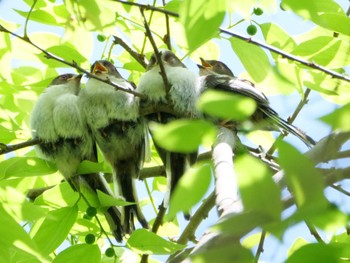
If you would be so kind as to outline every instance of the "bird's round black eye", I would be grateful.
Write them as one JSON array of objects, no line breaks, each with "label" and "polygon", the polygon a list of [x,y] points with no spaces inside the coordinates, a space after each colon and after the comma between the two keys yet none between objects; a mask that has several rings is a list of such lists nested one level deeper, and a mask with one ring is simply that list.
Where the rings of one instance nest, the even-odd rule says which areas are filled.
[{"label": "bird's round black eye", "polygon": [[153,66],[156,62],[156,59],[155,54],[153,54],[150,59],[149,64],[149,66]]}]

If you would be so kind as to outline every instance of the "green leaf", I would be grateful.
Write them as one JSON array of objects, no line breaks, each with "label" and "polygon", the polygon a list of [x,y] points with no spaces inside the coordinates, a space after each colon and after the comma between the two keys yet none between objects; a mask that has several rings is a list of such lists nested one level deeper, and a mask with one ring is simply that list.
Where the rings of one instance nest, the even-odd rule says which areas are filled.
[{"label": "green leaf", "polygon": [[226,217],[217,224],[212,227],[213,231],[218,231],[226,235],[233,235],[241,237],[248,233],[252,230],[257,227],[262,227],[271,222],[271,216],[269,216],[265,213],[254,211],[246,211],[239,214],[235,214],[231,216]]},{"label": "green leaf", "polygon": [[256,104],[254,100],[250,98],[243,96],[220,91],[208,90],[202,94],[197,103],[197,107],[206,114],[223,119],[242,121],[247,119],[255,112],[256,108]]},{"label": "green leaf", "polygon": [[[200,164],[190,168],[183,176],[182,176],[177,185],[170,200],[170,206],[169,211],[167,217],[170,220],[174,218],[179,211],[188,212],[197,203],[202,200],[210,185],[211,181],[211,177],[212,169],[211,165],[207,164]],[[186,198],[182,197],[186,196]]]},{"label": "green leaf", "polygon": [[217,244],[209,246],[204,250],[198,252],[190,256],[191,262],[196,263],[204,263],[209,262],[207,263],[216,262],[224,263],[239,262],[254,262],[254,258],[251,251],[241,246],[238,241],[234,244],[232,241],[228,242],[223,239],[220,243],[220,240],[216,240]]},{"label": "green leaf", "polygon": [[[43,24],[57,26],[58,24],[55,17],[49,12],[42,10],[35,10],[31,12],[30,16],[30,20]],[[17,13],[26,18],[28,16],[28,12],[23,11],[15,9],[13,10],[17,12]]]},{"label": "green leaf", "polygon": [[225,15],[226,1],[206,0],[198,0],[194,1],[190,0],[185,0],[181,5],[179,14],[180,16],[180,20],[184,27],[188,45],[190,52],[194,50],[209,40],[218,33],[219,26],[220,26],[223,20]]},{"label": "green leaf", "polygon": [[61,252],[54,258],[53,263],[65,263],[86,262],[92,263],[97,262],[95,263],[101,262],[101,253],[99,248],[98,245],[82,244],[78,244],[73,246],[69,247]]},{"label": "green leaf", "polygon": [[7,144],[11,142],[12,140],[16,139],[16,134],[12,131],[5,128],[1,125],[0,126],[0,131],[1,137],[0,148],[1,150],[2,146],[1,144]]},{"label": "green leaf", "polygon": [[111,173],[112,171],[111,166],[109,165],[105,162],[100,162],[98,163],[90,161],[84,160],[79,166],[77,170],[77,174],[87,174],[100,172],[105,173]]},{"label": "green leaf", "polygon": [[70,62],[74,61],[79,64],[86,61],[87,59],[78,52],[75,47],[67,43],[66,43],[63,45],[53,46],[47,49],[47,51],[66,60]]},{"label": "green leaf", "polygon": [[164,177],[162,177],[158,176],[153,179],[152,186],[152,191],[166,192],[167,188],[167,179]]},{"label": "green leaf", "polygon": [[345,132],[350,131],[350,103],[349,103],[337,109],[329,114],[322,117],[320,119],[326,123],[330,124],[334,131],[335,130],[339,130]]},{"label": "green leaf", "polygon": [[51,163],[42,159],[34,157],[15,157],[2,161],[0,164],[0,178],[20,177],[35,176],[46,175],[51,174],[57,171],[56,167]]},{"label": "green leaf", "polygon": [[74,224],[77,218],[78,210],[77,205],[72,207],[66,207],[55,210],[49,212],[47,217],[44,220],[35,234],[33,240],[37,243],[40,250],[44,255],[48,255],[54,251],[66,238],[70,230]]},{"label": "green leaf", "polygon": [[158,144],[165,149],[173,152],[190,153],[196,151],[201,143],[211,143],[215,140],[216,134],[216,129],[212,123],[202,120],[176,120],[164,125],[159,124],[155,123],[150,123],[150,128],[152,132],[153,137]]},{"label": "green leaf", "polygon": [[38,205],[47,205],[53,207],[58,207],[73,206],[79,199],[79,193],[74,191],[71,187],[68,182],[63,182],[45,191],[39,196],[35,199],[35,204]]},{"label": "green leaf", "polygon": [[126,206],[134,204],[133,202],[128,202],[124,200],[121,198],[115,198],[102,192],[98,190],[97,191],[97,195],[100,202],[100,206],[102,207],[119,206]]},{"label": "green leaf", "polygon": [[285,176],[288,186],[292,193],[299,208],[305,209],[316,210],[328,207],[328,202],[324,195],[324,183],[322,175],[314,166],[314,165],[307,157],[303,155],[288,143],[281,141],[279,144],[280,166],[285,170]]},{"label": "green leaf", "polygon": [[[285,51],[286,52],[291,52],[297,45],[293,38],[289,35],[288,36],[287,32],[278,25],[273,23],[263,23],[265,24],[260,24],[260,27],[265,39],[266,43],[267,43]],[[275,54],[276,53],[271,52],[272,56],[276,59],[279,55]]]},{"label": "green leaf", "polygon": [[332,36],[320,36],[312,39],[299,44],[291,53],[297,56],[303,57],[318,64],[325,66],[329,68],[339,68],[350,64],[350,57],[348,52],[350,45],[344,41],[340,39],[335,38]]},{"label": "green leaf", "polygon": [[332,0],[326,0],[320,1],[316,0],[302,1],[287,0],[283,0],[282,5],[284,9],[290,9],[300,16],[330,30],[348,35],[350,35],[350,20],[345,13],[339,4]]},{"label": "green leaf", "polygon": [[133,232],[128,240],[126,244],[127,247],[140,254],[148,254],[167,255],[172,254],[179,250],[183,249],[186,246],[171,242],[164,239],[152,232],[148,230],[144,229],[138,229]]},{"label": "green leaf", "polygon": [[246,42],[246,41],[231,37],[230,40],[232,48],[238,57],[249,74],[255,82],[260,82],[264,80],[271,68],[271,66],[267,54],[259,47]]},{"label": "green leaf", "polygon": [[[235,171],[236,170],[240,193],[245,210],[252,211],[256,211],[270,216],[272,220],[280,220],[282,211],[281,194],[278,187],[273,180],[271,171],[260,161],[247,154],[246,155],[238,156],[236,159]],[[248,170],[247,167],[251,167]]]},{"label": "green leaf", "polygon": [[26,196],[17,190],[11,187],[4,187],[0,186],[0,202],[4,208],[11,216],[15,218],[19,221],[23,221],[27,220],[32,221],[44,216],[47,214],[45,209],[35,205],[27,200],[27,196]]},{"label": "green leaf", "polygon": [[[20,224],[15,221],[13,217],[10,216],[2,206],[0,203],[0,214],[1,212],[0,221],[0,237],[1,235],[0,244],[0,251],[4,249],[7,253],[13,249],[19,253],[27,253],[35,258],[40,260],[40,262],[48,262],[43,257],[40,250],[39,250],[37,245],[33,241],[25,231]],[[1,254],[5,256],[2,252]]]},{"label": "green leaf", "polygon": [[342,262],[342,259],[349,259],[350,257],[348,245],[340,244],[336,245],[330,244],[316,243],[318,244],[308,244],[302,247],[296,251],[287,259],[286,263],[312,262],[320,262],[335,263]]}]

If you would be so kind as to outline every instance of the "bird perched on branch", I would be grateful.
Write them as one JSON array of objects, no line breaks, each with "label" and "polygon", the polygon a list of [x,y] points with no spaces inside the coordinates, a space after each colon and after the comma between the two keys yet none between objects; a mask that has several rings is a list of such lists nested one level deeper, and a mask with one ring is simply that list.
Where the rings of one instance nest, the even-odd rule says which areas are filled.
[{"label": "bird perched on branch", "polygon": [[293,125],[282,119],[275,110],[270,107],[268,99],[262,92],[255,88],[254,84],[252,82],[235,77],[231,70],[222,62],[215,60],[206,60],[201,57],[201,65],[198,65],[202,79],[202,93],[209,89],[224,91],[248,97],[254,100],[258,107],[251,117],[251,120],[255,123],[262,124],[262,128],[269,130],[280,130],[283,132],[291,133],[297,137],[309,147],[315,145],[315,141],[310,137]]},{"label": "bird perched on branch", "polygon": [[[186,67],[174,53],[168,50],[159,51],[161,60],[162,61],[158,61],[156,54],[152,55],[145,73],[141,76],[137,91],[147,96],[147,103],[158,105],[165,103],[172,106],[175,113],[191,117],[197,115],[197,111],[195,105],[196,99],[198,95],[198,76],[190,71]],[[196,161],[197,151],[191,154],[187,154],[167,151],[161,147],[155,141],[155,146],[164,164],[168,180],[169,190],[164,199],[164,206],[167,207],[169,201],[170,195],[175,188],[179,180],[184,173],[188,165],[192,165]],[[149,121],[154,121],[162,124],[166,124],[178,118],[175,114],[162,112],[151,114],[147,117]],[[164,66],[166,77],[170,87],[165,86],[160,66],[160,62]]]},{"label": "bird perched on branch", "polygon": [[[78,94],[80,91],[80,82],[82,75],[66,74],[57,76],[39,97],[31,116],[31,126],[33,138],[39,139],[40,143],[36,147],[39,156],[51,161],[55,162],[59,171],[71,185],[73,189],[82,193],[87,191],[96,197],[96,190],[99,190],[107,194],[111,194],[111,190],[101,174],[95,174],[77,175],[77,170],[80,163],[84,160],[96,161],[96,149],[92,136],[80,111],[78,105]],[[104,214],[115,237],[118,241],[122,240],[120,213],[116,207],[108,207]]]},{"label": "bird perched on branch", "polygon": [[[148,224],[139,206],[134,183],[134,179],[138,178],[143,164],[145,153],[146,127],[144,122],[139,115],[139,102],[138,98],[131,94],[121,90],[118,90],[110,84],[102,82],[94,78],[89,78],[79,97],[79,103],[86,120],[94,135],[95,139],[105,158],[111,164],[113,171],[113,178],[117,191],[124,197],[126,201],[134,203],[130,205],[123,207],[122,220],[125,233],[130,233],[135,229],[134,222],[134,214],[140,223],[144,228],[148,228]],[[128,90],[134,90],[135,87],[133,83],[129,82],[122,77],[113,64],[105,60],[95,61],[91,68],[91,73],[105,80],[108,80]]]}]

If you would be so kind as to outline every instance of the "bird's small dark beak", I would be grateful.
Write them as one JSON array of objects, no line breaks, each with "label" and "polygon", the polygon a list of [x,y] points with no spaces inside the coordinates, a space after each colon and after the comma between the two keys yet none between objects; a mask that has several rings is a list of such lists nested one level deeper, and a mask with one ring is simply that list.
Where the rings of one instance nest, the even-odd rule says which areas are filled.
[{"label": "bird's small dark beak", "polygon": [[197,64],[197,67],[200,69],[205,69],[205,67],[200,64]]},{"label": "bird's small dark beak", "polygon": [[103,73],[108,73],[108,69],[103,65],[99,62],[95,62],[95,64],[92,70],[92,74]]},{"label": "bird's small dark beak", "polygon": [[202,64],[200,68],[212,69],[212,65],[207,61],[201,57],[200,56],[201,64]]},{"label": "bird's small dark beak", "polygon": [[82,78],[83,74],[78,74],[80,75],[75,75],[72,77],[68,79],[68,81],[75,80],[78,82],[80,82],[81,78]]}]

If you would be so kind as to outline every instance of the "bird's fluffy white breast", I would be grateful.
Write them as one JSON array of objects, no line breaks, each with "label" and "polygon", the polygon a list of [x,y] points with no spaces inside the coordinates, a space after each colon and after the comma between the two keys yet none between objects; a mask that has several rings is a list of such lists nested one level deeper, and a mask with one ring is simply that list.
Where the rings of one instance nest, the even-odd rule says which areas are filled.
[{"label": "bird's fluffy white breast", "polygon": [[[69,86],[60,85],[56,85],[47,88],[39,97],[37,102],[32,112],[31,119],[31,127],[33,136],[38,137],[46,141],[56,141],[59,136],[69,137],[80,136],[76,134],[82,132],[75,129],[76,125],[81,124],[81,119],[77,124],[75,120],[80,119],[80,113],[77,106],[77,95],[72,94]],[[61,114],[65,120],[64,122],[59,121]],[[73,121],[74,129],[70,127]],[[65,99],[61,100],[61,99],[64,95]],[[66,130],[67,126],[70,129]],[[63,107],[61,103],[64,103]],[[81,126],[78,127],[80,130]]]},{"label": "bird's fluffy white breast", "polygon": [[165,95],[164,83],[160,73],[159,65],[146,72],[141,76],[137,89],[137,91],[147,96],[150,101],[157,102],[164,101],[166,93]]},{"label": "bird's fluffy white breast", "polygon": [[[135,120],[139,117],[138,104],[138,99],[132,94],[116,90],[113,86],[92,78],[86,83],[86,87],[82,91],[79,97],[79,103],[89,125],[98,129],[107,125],[111,119],[126,120]],[[123,87],[123,88],[132,89],[131,84],[121,79],[111,78],[112,82]]]},{"label": "bird's fluffy white breast", "polygon": [[[178,67],[171,67],[167,65],[164,65],[166,73],[169,83],[171,87],[170,91],[170,96],[173,101],[175,109],[183,113],[191,113],[195,111],[195,102],[197,97],[199,93],[199,85],[198,78],[196,75],[186,68]],[[151,70],[143,74],[140,80],[137,91],[146,95],[149,100],[156,102],[161,102],[165,101],[166,96],[163,79],[159,72],[160,72],[159,65]]]}]

